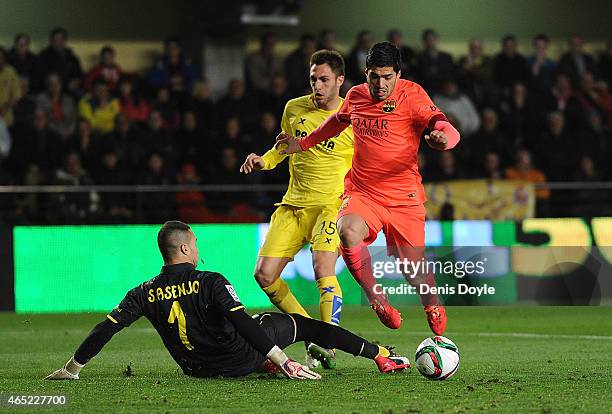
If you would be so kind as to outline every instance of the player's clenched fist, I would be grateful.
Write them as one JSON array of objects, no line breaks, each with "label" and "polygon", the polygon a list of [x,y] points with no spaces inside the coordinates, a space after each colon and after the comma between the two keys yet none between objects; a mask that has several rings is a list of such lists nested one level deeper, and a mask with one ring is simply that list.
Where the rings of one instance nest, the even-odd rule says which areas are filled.
[{"label": "player's clenched fist", "polygon": [[252,153],[247,156],[245,161],[240,168],[240,172],[245,173],[243,174],[248,174],[255,170],[260,170],[264,168],[265,162],[263,158],[256,154]]},{"label": "player's clenched fist", "polygon": [[448,139],[446,135],[443,131],[438,130],[434,130],[427,135],[425,135],[425,139],[428,145],[432,148],[438,150],[446,150],[448,143]]},{"label": "player's clenched fist", "polygon": [[279,154],[283,155],[296,153],[303,151],[299,144],[299,139],[285,133],[281,132],[276,138],[276,148],[279,149]]}]

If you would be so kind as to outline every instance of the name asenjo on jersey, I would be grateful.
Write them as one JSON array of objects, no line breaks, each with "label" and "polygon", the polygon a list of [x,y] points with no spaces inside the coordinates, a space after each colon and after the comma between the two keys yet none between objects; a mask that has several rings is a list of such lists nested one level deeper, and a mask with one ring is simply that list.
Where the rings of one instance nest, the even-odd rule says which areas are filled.
[{"label": "name asenjo on jersey", "polygon": [[357,117],[351,119],[352,126],[355,133],[364,136],[382,137],[386,137],[389,135],[388,128],[388,120],[376,118],[361,118]]},{"label": "name asenjo on jersey", "polygon": [[166,288],[159,287],[155,289],[148,289],[148,301],[152,303],[156,301],[165,300],[176,299],[181,297],[199,292],[200,284],[201,283],[197,280],[193,281],[189,281],[188,283],[183,282],[183,283],[175,285],[169,285],[164,287]]}]

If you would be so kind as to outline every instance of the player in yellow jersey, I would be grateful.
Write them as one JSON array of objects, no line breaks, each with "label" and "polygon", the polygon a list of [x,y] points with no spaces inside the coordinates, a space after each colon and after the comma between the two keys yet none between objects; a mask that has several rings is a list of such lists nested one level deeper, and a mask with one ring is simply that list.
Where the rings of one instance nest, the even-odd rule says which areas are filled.
[{"label": "player in yellow jersey", "polygon": [[[294,296],[286,282],[280,276],[282,270],[308,242],[311,246],[316,283],[320,293],[320,307],[321,321],[339,325],[342,303],[342,293],[335,274],[335,265],[338,257],[339,239],[336,227],[336,220],[344,187],[343,180],[350,167],[353,153],[353,134],[351,128],[346,128],[341,134],[303,152],[289,156],[290,179],[287,191],[272,216],[266,239],[260,250],[255,269],[255,278],[272,303],[285,313],[295,313],[310,317]],[[310,61],[310,82],[312,94],[293,99],[286,104],[281,123],[282,132],[298,137],[305,137],[342,106],[343,100],[339,95],[340,88],[344,81],[344,62],[342,56],[335,51],[319,50],[312,55]],[[255,170],[271,170],[287,157],[273,147],[262,156],[250,154],[241,167],[241,172],[247,174]],[[307,363],[311,366],[315,364],[313,357],[322,361],[325,368],[334,367],[333,352],[324,350],[311,344],[308,348]]]}]

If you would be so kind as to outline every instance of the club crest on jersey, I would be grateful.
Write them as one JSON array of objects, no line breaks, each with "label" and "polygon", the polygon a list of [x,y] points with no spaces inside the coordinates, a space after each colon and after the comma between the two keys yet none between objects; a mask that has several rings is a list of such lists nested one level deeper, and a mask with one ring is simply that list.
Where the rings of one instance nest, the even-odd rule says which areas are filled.
[{"label": "club crest on jersey", "polygon": [[386,113],[390,113],[395,109],[397,104],[396,100],[392,99],[389,99],[384,102],[382,107],[382,111]]}]

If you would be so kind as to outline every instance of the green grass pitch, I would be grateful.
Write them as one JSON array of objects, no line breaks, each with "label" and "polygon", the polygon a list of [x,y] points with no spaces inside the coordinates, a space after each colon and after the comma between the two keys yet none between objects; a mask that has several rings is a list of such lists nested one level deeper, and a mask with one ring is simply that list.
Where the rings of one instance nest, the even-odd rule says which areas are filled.
[{"label": "green grass pitch", "polygon": [[[68,395],[68,405],[61,409],[72,412],[184,412],[189,411],[223,413],[442,413],[501,412],[515,413],[612,412],[612,307],[452,307],[448,309],[449,325],[446,335],[457,343],[461,353],[461,366],[457,374],[448,381],[433,382],[421,377],[415,368],[401,374],[382,375],[371,361],[339,353],[337,370],[323,372],[322,381],[292,381],[255,374],[241,379],[193,379],[180,373],[156,334],[144,319],[118,334],[97,357],[93,359],[81,373],[81,381],[43,382],[42,378],[63,364],[90,330],[105,315],[97,314],[24,315],[0,312],[0,394],[35,395]],[[385,329],[368,308],[348,307],[343,310],[343,326],[382,344],[393,344],[412,361],[417,344],[429,334],[423,313],[417,307],[401,308],[405,321],[399,332]],[[0,405],[1,412],[40,412],[41,408],[10,408]],[[288,354],[302,360],[304,353],[302,344],[289,347]],[[123,373],[130,364],[132,377]]]}]

